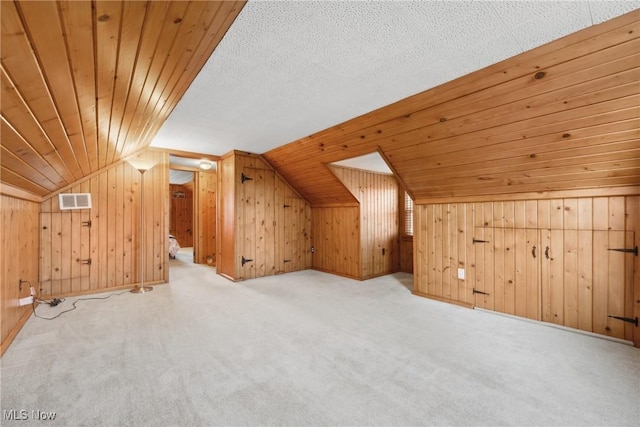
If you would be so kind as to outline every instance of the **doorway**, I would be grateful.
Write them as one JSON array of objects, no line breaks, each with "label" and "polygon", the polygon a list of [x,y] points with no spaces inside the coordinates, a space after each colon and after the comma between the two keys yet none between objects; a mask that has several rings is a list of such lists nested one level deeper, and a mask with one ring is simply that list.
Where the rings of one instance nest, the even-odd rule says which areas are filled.
[{"label": "doorway", "polygon": [[214,267],[216,263],[216,230],[217,162],[210,156],[201,157],[199,154],[183,153],[179,155],[170,154],[170,172],[169,176],[170,192],[169,234],[170,238],[169,257],[184,262],[203,264]]}]

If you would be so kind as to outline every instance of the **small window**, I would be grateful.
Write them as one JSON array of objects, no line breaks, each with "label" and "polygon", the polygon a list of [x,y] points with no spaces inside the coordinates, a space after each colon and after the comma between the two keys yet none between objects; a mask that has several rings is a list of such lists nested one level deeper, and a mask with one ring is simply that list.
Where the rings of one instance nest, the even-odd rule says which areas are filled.
[{"label": "small window", "polygon": [[404,234],[408,236],[413,236],[413,208],[414,204],[413,201],[407,192],[404,192]]}]

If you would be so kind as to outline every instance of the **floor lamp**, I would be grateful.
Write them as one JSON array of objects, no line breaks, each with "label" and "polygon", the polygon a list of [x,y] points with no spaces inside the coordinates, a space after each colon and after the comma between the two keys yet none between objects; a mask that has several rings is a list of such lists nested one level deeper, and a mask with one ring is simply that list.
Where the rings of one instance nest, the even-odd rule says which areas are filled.
[{"label": "floor lamp", "polygon": [[134,159],[129,159],[128,163],[140,172],[141,176],[140,193],[141,194],[140,211],[140,282],[136,287],[132,288],[130,292],[135,293],[143,293],[152,291],[154,287],[148,286],[144,286],[144,274],[145,246],[144,237],[145,233],[144,222],[144,173],[155,166],[156,162],[151,160],[136,158]]}]

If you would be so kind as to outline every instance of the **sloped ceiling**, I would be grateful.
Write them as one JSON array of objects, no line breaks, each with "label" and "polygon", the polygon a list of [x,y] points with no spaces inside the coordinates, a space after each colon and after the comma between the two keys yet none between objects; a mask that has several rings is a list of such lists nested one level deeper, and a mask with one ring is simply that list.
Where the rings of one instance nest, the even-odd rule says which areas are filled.
[{"label": "sloped ceiling", "polygon": [[185,150],[220,155],[234,149],[260,154],[488,66],[579,30],[602,22],[640,7],[636,1],[392,1],[249,1],[212,56],[151,144],[158,147],[181,147]]},{"label": "sloped ceiling", "polygon": [[218,44],[244,5],[244,1],[227,2],[138,1],[2,1],[1,126],[1,182],[38,195],[49,194],[105,167],[148,145]]},{"label": "sloped ceiling", "polygon": [[[544,178],[538,182],[518,180],[521,163],[502,165],[499,154],[484,151],[475,163],[451,159],[446,149],[426,144],[431,137],[459,136],[442,144],[475,156],[479,139],[497,125],[487,119],[511,119],[509,135],[521,127],[538,127],[544,115],[559,121],[545,132],[576,129],[571,135],[592,136],[578,124],[564,125],[570,115],[589,105],[622,111],[611,121],[617,125],[598,133],[619,146],[590,176],[575,174],[585,186],[621,185],[632,182],[635,157],[620,159],[621,151],[634,156],[634,141],[612,137],[610,133],[634,130],[629,105],[637,101],[631,88],[637,80],[636,31],[624,38],[611,29],[587,34],[610,34],[592,50],[572,39],[578,50],[564,57],[568,41],[509,62],[451,83],[446,82],[568,34],[638,8],[636,1],[521,2],[249,2],[100,2],[2,2],[2,124],[1,181],[38,195],[46,195],[147,146],[157,132],[153,146],[220,155],[234,148],[264,154],[313,204],[338,203],[348,197],[323,164],[379,150],[415,197],[436,197],[456,194],[468,179],[504,183],[486,187],[492,192],[571,188],[572,179]],[[509,109],[527,108],[523,91],[501,106],[487,101],[526,82],[537,91],[549,82],[566,89],[553,98],[535,99],[531,115],[505,116]],[[459,168],[422,173],[429,152],[441,154],[434,162]],[[607,73],[585,79],[575,67],[594,67],[596,62],[610,68]],[[573,78],[591,96],[589,102],[567,89]],[[548,78],[528,83],[537,70],[545,68]],[[484,129],[468,127],[470,121],[493,123]],[[473,108],[453,114],[447,109],[473,104]],[[631,28],[638,24],[637,14],[623,21]],[[488,106],[483,115],[468,116],[480,106]],[[470,176],[446,183],[462,171]],[[501,92],[484,92],[492,85],[501,86]],[[575,168],[586,167],[571,156]],[[457,104],[443,104],[457,98],[465,99]],[[390,106],[384,106],[416,93],[420,93]],[[592,109],[582,120],[600,113]],[[436,177],[437,186],[424,184]],[[569,61],[568,68],[552,68]],[[545,110],[540,105],[550,102],[553,106]],[[537,131],[524,137],[544,136]],[[499,168],[488,170],[484,162]],[[618,88],[610,82],[622,80]],[[566,100],[570,107],[558,108]]]}]

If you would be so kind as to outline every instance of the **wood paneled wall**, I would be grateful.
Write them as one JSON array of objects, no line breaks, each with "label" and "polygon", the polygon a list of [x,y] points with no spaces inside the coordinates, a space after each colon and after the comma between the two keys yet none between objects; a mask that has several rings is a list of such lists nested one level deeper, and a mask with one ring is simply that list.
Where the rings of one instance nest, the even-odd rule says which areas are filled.
[{"label": "wood paneled wall", "polygon": [[217,175],[216,171],[200,171],[195,174],[195,188],[197,205],[195,209],[195,217],[197,236],[197,243],[194,247],[194,262],[214,266],[216,265],[216,220],[217,211],[216,206],[217,200]]},{"label": "wood paneled wall", "polygon": [[640,9],[583,30],[493,65],[265,153],[265,158],[314,206],[332,203],[350,203],[353,197],[327,169],[326,164],[379,150],[416,201],[440,199],[438,203],[447,202],[451,197],[506,194],[519,199],[522,193],[530,193],[637,185],[640,180],[640,66]]},{"label": "wood paneled wall", "polygon": [[399,270],[403,272],[409,273],[413,274],[413,258],[414,254],[413,247],[413,236],[402,236],[400,239],[399,248],[400,252],[399,261]]},{"label": "wood paneled wall", "polygon": [[360,208],[356,206],[346,206],[342,207],[312,207],[312,215],[313,245],[314,249],[313,258],[313,268],[319,270],[357,279],[361,279],[360,221]]},{"label": "wood paneled wall", "polygon": [[[60,211],[57,195],[42,202],[40,212],[40,273],[39,296],[46,297],[99,292],[133,285],[139,282],[141,268],[145,268],[145,283],[158,283],[167,281],[169,197],[168,153],[148,150],[141,157],[154,160],[158,163],[144,174],[144,216],[142,223],[145,228],[144,242],[140,242],[141,230],[141,174],[127,162],[122,162],[75,184],[63,192],[68,193],[92,193],[92,210]],[[141,244],[145,247],[145,264],[141,267],[140,252]]]},{"label": "wood paneled wall", "polygon": [[31,313],[32,309],[31,305],[19,306],[18,299],[30,296],[30,290],[28,282],[20,285],[20,280],[30,281],[34,288],[38,286],[39,203],[0,195],[0,209],[2,221],[0,230],[2,243],[0,259],[1,282],[0,287],[0,326],[1,336],[0,355],[2,355]]},{"label": "wood paneled wall", "polygon": [[218,273],[234,280],[242,280],[304,269],[311,267],[311,209],[308,203],[294,192],[289,186],[261,157],[249,153],[231,152],[220,159],[219,182],[219,228],[220,242],[218,246]]},{"label": "wood paneled wall", "polygon": [[170,184],[170,203],[171,205],[169,227],[169,233],[175,236],[181,247],[192,247],[194,240],[193,234],[194,230],[194,203],[193,192],[194,184],[193,182],[181,185],[175,184]]},{"label": "wood paneled wall", "polygon": [[331,166],[331,170],[349,190],[359,202],[360,246],[360,265],[361,269],[359,277],[363,279],[398,271],[399,267],[399,241],[398,184],[393,175],[372,172],[350,168]]},{"label": "wood paneled wall", "polygon": [[[633,341],[640,346],[640,332],[632,324],[606,317],[612,315],[633,318],[640,315],[640,282],[638,258],[632,254],[608,250],[637,247],[640,240],[640,196],[613,196],[517,201],[498,201],[421,205],[415,206],[415,243],[414,290],[417,294],[562,325]],[[465,280],[458,279],[457,268],[465,269]]]}]

